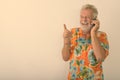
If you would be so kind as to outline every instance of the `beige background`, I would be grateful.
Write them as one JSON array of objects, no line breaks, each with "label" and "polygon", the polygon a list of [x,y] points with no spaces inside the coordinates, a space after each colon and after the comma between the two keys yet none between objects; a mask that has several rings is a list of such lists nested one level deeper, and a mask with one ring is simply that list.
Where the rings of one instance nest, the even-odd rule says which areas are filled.
[{"label": "beige background", "polygon": [[0,80],[67,80],[67,72],[69,63],[63,61],[61,55],[61,51],[63,44],[63,40],[62,36],[63,32],[63,25],[65,22],[68,28],[69,29],[73,27],[79,26],[79,11],[81,7],[81,5],[88,3],[92,3],[93,4],[98,8],[99,12],[99,16],[98,18],[101,22],[101,26],[100,30],[101,30],[105,31],[108,35],[108,37],[110,45],[110,54],[107,58],[103,64],[104,68],[105,80],[119,80],[120,78],[119,74],[120,62],[119,64],[120,56],[120,50],[119,52],[120,44],[120,38],[119,32],[120,28],[120,8],[119,10],[120,5],[120,1],[118,0],[0,0]]}]

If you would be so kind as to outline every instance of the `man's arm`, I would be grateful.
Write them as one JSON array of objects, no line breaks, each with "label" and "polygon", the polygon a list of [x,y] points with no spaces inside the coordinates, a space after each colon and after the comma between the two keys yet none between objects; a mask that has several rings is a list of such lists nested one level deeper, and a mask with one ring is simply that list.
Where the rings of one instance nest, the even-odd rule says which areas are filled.
[{"label": "man's arm", "polygon": [[71,36],[72,36],[71,32],[67,29],[65,23],[64,25],[64,31],[63,35],[64,43],[62,51],[62,56],[64,61],[68,61],[70,57],[70,52],[71,40]]},{"label": "man's arm", "polygon": [[101,46],[100,42],[97,36],[97,32],[93,32],[91,35],[92,44],[95,56],[97,60],[97,62],[101,62],[105,59],[106,55],[105,49]]},{"label": "man's arm", "polygon": [[106,51],[105,50],[101,45],[101,43],[97,36],[99,27],[100,27],[100,23],[98,19],[95,20],[94,21],[93,19],[92,24],[96,24],[95,25],[91,30],[91,36],[92,44],[94,52],[94,54],[98,62],[100,62],[104,60],[106,56]]},{"label": "man's arm", "polygon": [[70,56],[70,45],[68,44],[64,44],[62,51],[62,56],[64,61],[68,61]]}]

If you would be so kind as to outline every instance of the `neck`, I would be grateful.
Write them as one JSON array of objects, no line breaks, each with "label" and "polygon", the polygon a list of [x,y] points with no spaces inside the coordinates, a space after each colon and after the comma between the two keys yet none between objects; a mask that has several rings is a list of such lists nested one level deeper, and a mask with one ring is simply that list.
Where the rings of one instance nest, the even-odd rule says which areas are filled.
[{"label": "neck", "polygon": [[85,35],[90,34],[90,31],[83,31],[84,36]]},{"label": "neck", "polygon": [[83,31],[83,37],[88,38],[90,37],[90,31],[88,32]]}]

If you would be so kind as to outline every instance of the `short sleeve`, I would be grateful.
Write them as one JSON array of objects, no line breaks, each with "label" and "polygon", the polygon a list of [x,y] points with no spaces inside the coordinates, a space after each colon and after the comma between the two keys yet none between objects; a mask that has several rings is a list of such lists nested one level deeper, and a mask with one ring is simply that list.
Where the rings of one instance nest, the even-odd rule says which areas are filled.
[{"label": "short sleeve", "polygon": [[[100,32],[99,36],[100,44],[104,49],[106,54],[105,53],[106,57],[105,58],[108,56],[109,52],[109,44],[107,36],[108,35],[104,32]],[[105,60],[104,58],[103,62]]]}]

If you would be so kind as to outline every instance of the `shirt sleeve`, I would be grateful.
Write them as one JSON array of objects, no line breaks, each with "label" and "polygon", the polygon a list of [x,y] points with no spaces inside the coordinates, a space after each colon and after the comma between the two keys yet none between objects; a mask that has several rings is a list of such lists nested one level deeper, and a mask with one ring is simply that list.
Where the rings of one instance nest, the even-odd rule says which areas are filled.
[{"label": "shirt sleeve", "polygon": [[[100,44],[104,49],[105,51],[105,58],[108,56],[109,52],[109,43],[107,38],[107,34],[104,32],[100,32],[100,38],[99,36]],[[104,58],[103,62],[105,60]]]}]

